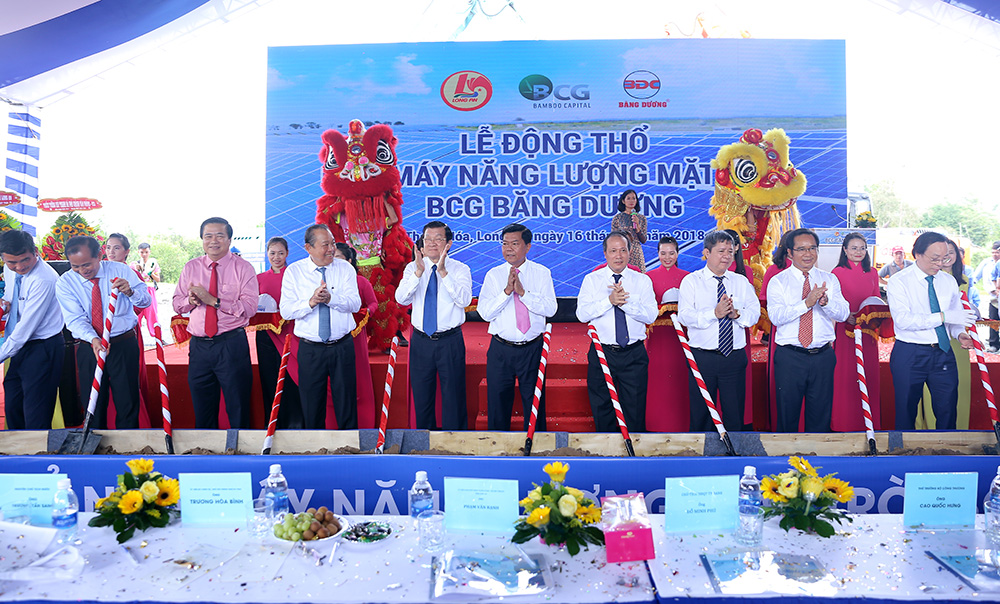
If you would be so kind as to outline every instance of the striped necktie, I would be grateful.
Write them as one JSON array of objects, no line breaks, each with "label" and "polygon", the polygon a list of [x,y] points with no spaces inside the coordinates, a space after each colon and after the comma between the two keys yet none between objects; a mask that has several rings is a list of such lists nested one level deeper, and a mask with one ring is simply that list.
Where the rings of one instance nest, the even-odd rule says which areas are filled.
[{"label": "striped necktie", "polygon": [[[728,356],[733,350],[733,331],[732,320],[727,314],[719,319],[719,350],[724,356]],[[724,284],[724,276],[713,276],[718,281],[717,290],[717,302],[721,301],[726,292]]]}]

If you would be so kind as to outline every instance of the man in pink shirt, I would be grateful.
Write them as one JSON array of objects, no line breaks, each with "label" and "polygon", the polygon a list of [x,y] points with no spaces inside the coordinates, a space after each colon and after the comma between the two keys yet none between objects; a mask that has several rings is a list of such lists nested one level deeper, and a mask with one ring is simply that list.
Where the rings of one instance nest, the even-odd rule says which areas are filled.
[{"label": "man in pink shirt", "polygon": [[173,298],[173,309],[179,313],[190,313],[188,328],[191,335],[188,378],[195,415],[196,428],[218,429],[220,388],[225,397],[226,409],[231,428],[249,428],[252,373],[249,347],[245,328],[256,311],[259,293],[255,272],[251,264],[229,251],[233,232],[231,225],[223,218],[213,217],[202,222],[200,234],[206,255],[189,261],[182,270]]}]

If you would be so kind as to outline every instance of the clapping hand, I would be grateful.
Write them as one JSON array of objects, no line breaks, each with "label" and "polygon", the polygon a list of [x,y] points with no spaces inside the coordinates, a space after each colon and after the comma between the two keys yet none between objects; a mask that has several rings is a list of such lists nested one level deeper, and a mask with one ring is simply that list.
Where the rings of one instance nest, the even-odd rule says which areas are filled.
[{"label": "clapping hand", "polygon": [[627,303],[629,296],[628,292],[626,292],[621,284],[617,282],[617,284],[607,286],[612,290],[609,296],[610,303],[615,306],[621,306]]},{"label": "clapping hand", "polygon": [[810,292],[804,300],[808,308],[812,308],[817,302],[822,306],[825,306],[828,301],[826,294],[827,290],[826,282],[824,282],[819,286],[814,286]]},{"label": "clapping hand", "polygon": [[309,301],[310,308],[314,308],[319,304],[327,304],[331,299],[331,295],[328,289],[325,280],[323,280],[314,292]]},{"label": "clapping hand", "polygon": [[189,287],[189,302],[195,305],[205,304],[208,305],[214,305],[216,298],[205,287],[192,283]]},{"label": "clapping hand", "polygon": [[716,318],[720,318],[727,316],[731,316],[734,310],[732,300],[727,294],[723,294],[715,309],[715,314]]},{"label": "clapping hand", "polygon": [[421,277],[424,271],[424,261],[423,263],[424,255],[420,246],[414,246],[414,274],[417,278]]},{"label": "clapping hand", "polygon": [[451,246],[453,242],[447,242],[437,263],[437,272],[440,278],[444,278],[447,274],[445,262]]},{"label": "clapping hand", "polygon": [[518,296],[523,296],[525,292],[524,288],[520,281],[518,269],[512,266],[509,273],[507,285],[504,291],[505,295],[510,295],[515,292]]}]

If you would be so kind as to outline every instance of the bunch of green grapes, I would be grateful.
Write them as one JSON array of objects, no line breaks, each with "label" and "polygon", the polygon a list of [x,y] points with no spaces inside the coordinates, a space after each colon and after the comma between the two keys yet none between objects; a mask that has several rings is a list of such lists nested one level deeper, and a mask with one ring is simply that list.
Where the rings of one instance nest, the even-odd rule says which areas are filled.
[{"label": "bunch of green grapes", "polygon": [[324,506],[318,510],[311,508],[305,512],[294,514],[285,514],[283,521],[275,525],[273,531],[276,538],[293,541],[303,540],[308,541],[325,538],[340,531],[340,526],[330,511]]}]

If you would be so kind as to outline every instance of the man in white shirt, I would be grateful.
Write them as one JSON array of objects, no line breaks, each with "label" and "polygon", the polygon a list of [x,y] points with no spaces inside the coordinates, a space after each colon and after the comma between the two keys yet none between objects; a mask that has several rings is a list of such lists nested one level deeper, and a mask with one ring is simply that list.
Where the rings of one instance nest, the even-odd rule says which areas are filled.
[{"label": "man in white shirt", "polygon": [[305,249],[309,256],[288,266],[283,276],[279,309],[284,320],[295,321],[294,333],[300,340],[298,357],[299,373],[299,390],[305,429],[325,429],[327,392],[331,393],[338,429],[357,429],[357,407],[355,353],[351,333],[356,325],[352,314],[360,309],[361,301],[355,272],[348,261],[334,258],[335,241],[327,225],[313,224],[305,230]]},{"label": "man in white shirt", "polygon": [[795,229],[783,240],[792,266],[774,276],[767,285],[768,316],[776,329],[775,338],[774,368],[778,432],[797,432],[804,399],[804,427],[806,432],[815,433],[830,432],[833,392],[833,382],[836,359],[831,343],[835,340],[835,323],[846,320],[851,311],[849,305],[842,295],[839,280],[832,274],[815,267],[819,246],[818,237],[811,229]]},{"label": "man in white shirt", "polygon": [[[706,235],[703,243],[706,267],[684,277],[679,287],[678,314],[679,322],[686,327],[690,346],[708,391],[716,403],[726,429],[730,431],[742,431],[746,389],[747,356],[744,350],[746,346],[746,328],[755,325],[760,315],[760,304],[753,287],[743,275],[728,270],[733,262],[737,247],[731,236],[726,231],[713,231]],[[715,427],[693,373],[689,373],[690,431],[695,432],[715,431]]]},{"label": "man in white shirt", "polygon": [[139,382],[140,358],[135,329],[138,323],[136,310],[148,307],[152,300],[148,289],[135,272],[122,263],[101,260],[101,249],[97,239],[87,236],[76,236],[66,242],[65,253],[71,269],[60,276],[56,286],[56,293],[66,326],[78,341],[76,355],[80,401],[85,409],[88,405],[99,354],[105,349],[102,339],[108,305],[112,289],[119,291],[112,321],[103,376],[95,411],[95,428],[107,428],[108,397],[113,395],[115,407],[115,428],[120,429],[139,429]]},{"label": "man in white shirt", "polygon": [[[478,302],[478,312],[482,318],[490,323],[489,332],[492,336],[487,358],[488,429],[492,431],[510,431],[511,417],[516,379],[524,411],[524,429],[527,430],[541,355],[546,319],[556,313],[557,305],[553,283],[549,269],[526,258],[531,246],[532,232],[522,224],[513,223],[502,230],[502,252],[505,262],[493,268],[486,274]],[[542,431],[546,430],[545,409],[545,390],[543,385],[535,429]]]},{"label": "man in white shirt", "polygon": [[32,235],[20,230],[8,230],[0,234],[0,256],[3,262],[5,288],[3,298],[0,302],[6,321],[3,343],[0,347],[0,364],[10,358],[10,364],[4,375],[4,399],[6,428],[14,430],[33,429],[50,429],[64,360],[63,318],[55,295],[55,287],[58,277],[55,269],[39,259]]},{"label": "man in white shirt", "polygon": [[415,248],[415,259],[406,268],[395,295],[398,304],[412,306],[413,333],[410,346],[410,380],[418,429],[437,429],[435,406],[437,383],[440,379],[442,412],[442,429],[452,431],[468,429],[465,374],[465,345],[461,326],[465,321],[465,309],[472,300],[472,281],[470,267],[449,257],[453,236],[451,229],[441,221],[433,221],[424,226],[423,233]]},{"label": "man in white shirt", "polygon": [[[585,276],[578,296],[577,317],[581,322],[592,324],[596,330],[607,360],[628,430],[632,432],[645,432],[646,404],[648,381],[648,355],[645,348],[646,326],[656,320],[658,309],[650,278],[628,267],[629,243],[625,234],[613,230],[602,242],[607,265]],[[588,393],[597,432],[615,432],[619,429],[602,369],[592,342],[588,354]]]},{"label": "man in white shirt", "polygon": [[950,337],[956,337],[966,350],[973,346],[972,338],[965,332],[965,328],[974,324],[976,314],[963,308],[957,283],[950,273],[941,270],[949,250],[946,237],[936,231],[920,234],[913,244],[915,264],[900,271],[890,280],[887,289],[890,312],[894,323],[895,341],[890,359],[895,396],[895,426],[897,430],[914,430],[916,413],[925,383],[929,391],[937,429],[955,430],[957,418],[958,374],[956,359],[950,344]]}]

